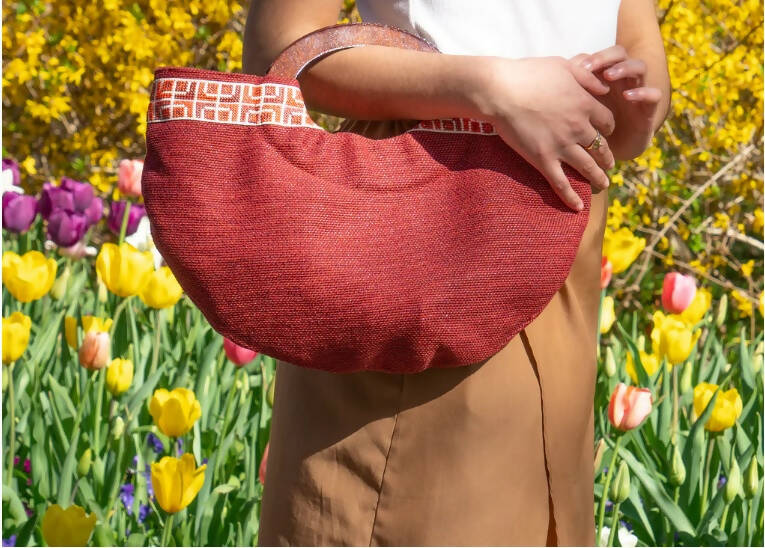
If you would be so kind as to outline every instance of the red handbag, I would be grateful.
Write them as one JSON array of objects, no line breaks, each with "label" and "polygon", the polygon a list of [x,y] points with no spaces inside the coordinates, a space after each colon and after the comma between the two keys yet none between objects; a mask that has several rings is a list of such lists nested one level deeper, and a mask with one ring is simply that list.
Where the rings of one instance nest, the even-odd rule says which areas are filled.
[{"label": "red handbag", "polygon": [[314,123],[306,110],[296,75],[317,59],[335,50],[371,43],[433,51],[432,46],[407,32],[381,25],[357,24],[323,28],[290,44],[265,76],[169,66],[156,68],[151,88],[142,187],[154,242],[186,293],[218,332],[240,345],[296,365],[335,372],[373,371],[412,373],[433,367],[457,367],[484,361],[499,351],[543,310],[567,278],[589,217],[591,189],[588,181],[566,163],[562,167],[585,207],[576,213],[560,200],[542,174],[504,143],[488,122],[460,118],[419,121],[399,135],[378,139],[347,131],[329,133]]}]

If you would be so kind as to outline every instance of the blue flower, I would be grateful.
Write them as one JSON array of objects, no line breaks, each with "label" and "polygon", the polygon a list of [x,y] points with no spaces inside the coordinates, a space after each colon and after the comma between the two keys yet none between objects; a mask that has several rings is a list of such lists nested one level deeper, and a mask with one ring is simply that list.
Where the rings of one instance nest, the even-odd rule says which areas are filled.
[{"label": "blue flower", "polygon": [[147,435],[147,441],[152,447],[156,454],[162,454],[164,451],[164,445],[162,441],[153,433],[149,432]]},{"label": "blue flower", "polygon": [[718,480],[717,487],[718,490],[722,488],[727,482],[727,480],[725,476],[723,475],[721,475]]},{"label": "blue flower", "polygon": [[132,515],[132,507],[134,499],[134,488],[133,484],[129,483],[127,484],[123,484],[120,488],[120,498],[125,508],[128,515]]},{"label": "blue flower", "polygon": [[150,498],[154,498],[154,493],[152,484],[151,479],[151,472],[150,465],[146,464],[144,474],[145,480],[146,478],[147,496]]},{"label": "blue flower", "polygon": [[183,440],[180,438],[178,438],[177,441],[177,456],[180,457],[183,453]]},{"label": "blue flower", "polygon": [[632,532],[633,528],[628,522],[623,520],[619,520],[620,525],[626,528],[628,531]]},{"label": "blue flower", "polygon": [[2,546],[5,547],[15,547],[17,535],[13,534],[7,539],[2,539]]},{"label": "blue flower", "polygon": [[207,459],[206,457],[202,459],[202,464],[207,464],[208,462],[208,457]]},{"label": "blue flower", "polygon": [[151,511],[151,507],[147,504],[139,505],[138,520],[139,523],[143,523],[148,516]]},{"label": "blue flower", "polygon": [[605,505],[605,509],[606,511],[610,511],[613,506],[614,502],[609,499],[607,499]]}]

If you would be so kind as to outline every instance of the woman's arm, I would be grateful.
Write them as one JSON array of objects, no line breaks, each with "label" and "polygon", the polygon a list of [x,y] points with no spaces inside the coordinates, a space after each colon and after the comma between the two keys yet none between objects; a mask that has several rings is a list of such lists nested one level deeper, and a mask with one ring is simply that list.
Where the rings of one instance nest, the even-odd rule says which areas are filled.
[{"label": "woman's arm", "polygon": [[[561,168],[561,161],[568,163],[598,188],[606,188],[609,179],[603,170],[612,167],[613,158],[606,142],[599,150],[586,151],[581,147],[594,140],[596,127],[605,137],[613,131],[614,122],[612,113],[591,95],[606,93],[608,88],[591,72],[560,57],[513,59],[422,52],[378,46],[365,46],[336,52],[320,60],[302,73],[299,80],[305,101],[309,108],[349,118],[373,120],[388,119],[427,119],[447,117],[468,117],[492,122],[505,141],[543,174],[561,199],[574,209],[582,203]],[[294,40],[318,28],[335,24],[342,0],[253,0],[246,20],[242,71],[252,74],[264,74],[277,55]]]}]

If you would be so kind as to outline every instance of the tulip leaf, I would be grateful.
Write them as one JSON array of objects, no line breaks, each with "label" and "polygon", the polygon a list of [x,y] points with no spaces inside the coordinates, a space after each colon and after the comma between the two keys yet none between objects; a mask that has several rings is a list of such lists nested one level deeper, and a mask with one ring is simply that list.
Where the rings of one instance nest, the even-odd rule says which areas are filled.
[{"label": "tulip leaf", "polygon": [[669,444],[672,431],[672,410],[671,379],[669,371],[669,365],[668,360],[662,358],[660,370],[662,374],[661,388],[663,401],[659,404],[658,415],[658,432],[659,438],[662,443],[662,449],[666,449]]},{"label": "tulip leaf", "polygon": [[[680,507],[675,504],[654,476],[654,471],[648,471],[641,462],[634,457],[629,450],[623,447],[618,447],[619,454],[628,465],[635,476],[641,483],[647,493],[651,497],[667,518],[678,531],[684,531],[689,533],[693,533],[694,529],[691,523]],[[607,443],[613,447],[614,443],[611,439],[606,438]]]},{"label": "tulip leaf", "polygon": [[130,397],[127,403],[128,416],[134,416],[138,412],[141,405],[146,405],[158,382],[164,372],[163,368],[158,368],[149,378],[145,380],[138,390]]},{"label": "tulip leaf", "polygon": [[694,497],[701,475],[701,467],[705,458],[711,458],[711,455],[706,455],[704,447],[704,426],[711,415],[715,405],[720,389],[718,388],[714,393],[705,409],[691,427],[688,437],[690,443],[686,444],[683,457],[684,462],[691,465],[688,476],[689,501]]},{"label": "tulip leaf", "polygon": [[755,389],[756,385],[753,368],[752,367],[752,361],[747,343],[746,330],[746,326],[742,325],[740,335],[739,337],[740,341],[739,351],[740,355],[741,373],[741,377],[745,384],[751,389]]},{"label": "tulip leaf", "polygon": [[141,547],[146,545],[146,538],[144,534],[138,533],[131,533],[126,540],[126,546],[131,547]]},{"label": "tulip leaf", "polygon": [[75,417],[77,413],[76,409],[67,392],[49,372],[46,379],[57,401],[61,402],[68,412],[70,417]]},{"label": "tulip leaf", "polygon": [[65,508],[69,505],[69,501],[72,494],[72,482],[74,474],[74,470],[77,462],[76,456],[80,431],[80,423],[76,420],[70,442],[70,445],[59,476],[59,488],[57,500],[58,504]]},{"label": "tulip leaf", "polygon": [[700,521],[696,529],[697,536],[702,536],[706,533],[710,534],[714,534],[713,530],[719,527],[719,521],[725,506],[724,493],[725,489],[718,489],[712,499],[704,515]]},{"label": "tulip leaf", "polygon": [[653,392],[653,384],[642,363],[640,356],[639,350],[633,339],[626,331],[618,319],[615,324],[621,333],[633,359],[633,365],[638,378],[638,385],[640,386],[650,388]]},{"label": "tulip leaf", "polygon": [[52,463],[45,454],[45,446],[47,445],[42,438],[42,418],[38,416],[33,429],[33,434],[38,434],[36,441],[30,444],[30,460],[32,481],[41,497],[47,499],[51,496],[51,491],[49,477]]},{"label": "tulip leaf", "polygon": [[219,486],[214,489],[213,488],[213,493],[220,495],[226,494],[231,492],[237,489],[238,487],[237,486],[226,483],[226,484],[219,485]]},{"label": "tulip leaf", "polygon": [[20,525],[28,520],[23,504],[14,489],[9,486],[4,484],[2,487],[2,501],[8,504],[9,512],[13,520],[13,522],[16,526]]}]

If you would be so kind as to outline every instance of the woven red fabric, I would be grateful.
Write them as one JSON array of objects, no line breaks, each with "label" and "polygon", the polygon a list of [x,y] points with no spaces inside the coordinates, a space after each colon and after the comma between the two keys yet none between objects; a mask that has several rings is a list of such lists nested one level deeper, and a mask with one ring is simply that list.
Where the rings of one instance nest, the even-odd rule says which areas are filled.
[{"label": "woven red fabric", "polygon": [[496,135],[489,124],[465,120],[428,121],[401,135],[378,140],[351,133],[329,133],[314,125],[304,108],[297,81],[184,67],[159,67],[155,72],[148,115],[147,148],[141,187],[154,241],[186,293],[218,332],[240,345],[299,366],[338,372],[366,370],[413,373],[432,367],[456,367],[480,362],[494,355],[541,312],[566,280],[588,219],[591,193],[588,181],[568,165],[562,167],[585,206],[581,212],[572,211],[558,198],[542,175]]}]

